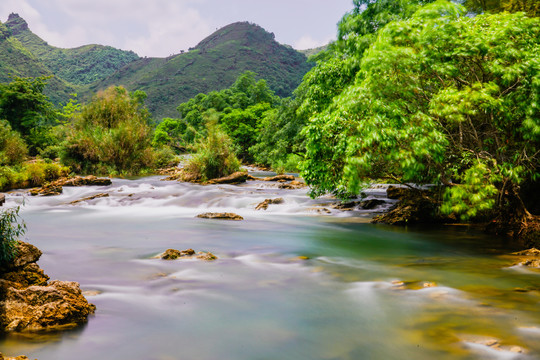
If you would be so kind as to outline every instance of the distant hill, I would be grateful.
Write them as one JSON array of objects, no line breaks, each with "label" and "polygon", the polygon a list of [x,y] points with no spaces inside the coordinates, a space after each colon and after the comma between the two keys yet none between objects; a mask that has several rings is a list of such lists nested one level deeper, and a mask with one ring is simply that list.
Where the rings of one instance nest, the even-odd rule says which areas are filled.
[{"label": "distant hill", "polygon": [[12,35],[12,30],[0,22],[0,82],[10,82],[10,76],[23,77],[28,77],[51,76],[46,91],[46,93],[54,103],[58,103],[63,102],[69,98],[69,94],[76,91],[74,86],[57,77],[53,77],[53,72],[42,63],[35,55],[22,45],[20,41]]},{"label": "distant hill", "polygon": [[93,90],[103,89],[111,85],[123,85],[132,90],[144,90],[148,95],[147,104],[156,119],[166,116],[174,117],[178,115],[175,109],[181,103],[200,93],[205,93],[230,87],[240,74],[248,70],[255,72],[261,78],[266,79],[269,86],[278,95],[283,97],[290,96],[300,83],[304,75],[312,66],[307,60],[306,56],[289,47],[276,42],[273,35],[257,25],[246,22],[237,22],[220,29],[203,40],[194,48],[185,53],[165,58],[146,58],[130,63],[108,78],[92,85]]},{"label": "distant hill", "polygon": [[62,79],[77,85],[89,84],[107,77],[111,75],[126,64],[139,59],[138,55],[131,51],[124,51],[109,46],[95,45],[87,45],[71,49],[62,49],[50,45],[32,32],[28,27],[26,21],[17,14],[12,13],[5,24],[7,28],[11,30],[12,36],[19,40],[21,44],[38,58],[48,68],[57,76]]},{"label": "distant hill", "polygon": [[8,73],[17,76],[54,76],[49,82],[46,92],[54,103],[66,102],[70,93],[78,92],[80,100],[88,100],[93,93],[113,85],[122,85],[132,91],[143,90],[148,94],[147,104],[155,119],[179,116],[175,107],[200,93],[206,93],[230,87],[239,75],[249,70],[257,73],[259,78],[266,79],[269,87],[278,95],[283,97],[290,96],[313,65],[307,61],[306,56],[290,47],[275,42],[274,35],[257,25],[245,22],[231,24],[213,33],[187,52],[164,58],[140,58],[135,53],[100,45],[88,45],[73,49],[62,49],[50,45],[32,32],[23,18],[16,14],[11,14],[5,24],[0,23],[0,82],[9,82]]},{"label": "distant hill", "polygon": [[326,45],[315,48],[314,48],[303,50],[297,50],[301,53],[305,55],[308,59],[312,56],[317,54],[323,51],[327,50],[329,45]]}]

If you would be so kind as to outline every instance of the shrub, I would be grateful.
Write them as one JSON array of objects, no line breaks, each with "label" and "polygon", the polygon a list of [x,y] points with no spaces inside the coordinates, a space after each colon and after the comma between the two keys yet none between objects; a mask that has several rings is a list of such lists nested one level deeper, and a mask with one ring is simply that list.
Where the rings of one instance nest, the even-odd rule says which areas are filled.
[{"label": "shrub", "polygon": [[24,141],[18,133],[12,129],[8,121],[0,120],[0,165],[15,165],[23,162],[28,154],[28,150]]},{"label": "shrub", "polygon": [[0,166],[0,191],[5,191],[10,189],[25,188],[36,186],[40,186],[45,183],[68,175],[70,171],[68,167],[61,166],[60,164],[38,160],[38,161],[29,162],[16,166]]},{"label": "shrub", "polygon": [[152,132],[149,125],[150,119],[149,114],[142,103],[144,96],[137,92],[130,94],[124,87],[111,87],[106,90],[97,94],[91,103],[83,107],[81,112],[75,115],[71,124],[67,126],[66,139],[62,145],[60,156],[63,162],[78,172],[91,172],[101,174],[113,174],[136,175],[154,167],[156,156],[151,146]]},{"label": "shrub", "polygon": [[197,152],[185,167],[185,172],[195,179],[206,181],[206,180],[226,176],[232,174],[240,169],[240,162],[232,150],[232,141],[217,125],[217,118],[214,113],[207,122],[207,137],[199,142],[196,147]]},{"label": "shrub", "polygon": [[13,261],[16,255],[17,239],[24,235],[27,226],[21,220],[19,214],[19,207],[7,209],[0,212],[0,268],[4,267]]}]

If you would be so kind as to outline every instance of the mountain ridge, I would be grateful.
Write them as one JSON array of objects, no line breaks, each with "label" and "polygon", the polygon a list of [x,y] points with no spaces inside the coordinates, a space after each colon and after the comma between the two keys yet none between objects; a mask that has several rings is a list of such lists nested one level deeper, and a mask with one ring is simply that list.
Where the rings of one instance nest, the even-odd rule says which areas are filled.
[{"label": "mountain ridge", "polygon": [[[245,22],[236,22],[219,29],[199,42],[193,49],[164,58],[140,57],[133,52],[121,50],[101,45],[86,45],[71,49],[63,49],[52,46],[31,31],[26,21],[17,14],[12,13],[5,24],[0,23],[0,37],[6,37],[9,43],[18,44],[18,53],[26,52],[28,69],[13,72],[15,76],[55,76],[49,81],[60,94],[48,93],[56,103],[65,102],[71,92],[77,92],[82,100],[87,100],[96,92],[113,85],[117,86],[122,85],[131,91],[142,90],[147,93],[147,105],[155,118],[179,116],[175,107],[198,94],[221,90],[232,85],[238,76],[246,71],[252,71],[267,81],[269,87],[279,96],[290,96],[305,74],[314,65],[307,62],[306,56],[288,46],[275,41],[274,35],[256,24]],[[3,63],[14,63],[13,57],[8,55],[15,50],[6,48],[4,52],[0,48],[0,70]],[[3,56],[10,59],[1,60]]]}]

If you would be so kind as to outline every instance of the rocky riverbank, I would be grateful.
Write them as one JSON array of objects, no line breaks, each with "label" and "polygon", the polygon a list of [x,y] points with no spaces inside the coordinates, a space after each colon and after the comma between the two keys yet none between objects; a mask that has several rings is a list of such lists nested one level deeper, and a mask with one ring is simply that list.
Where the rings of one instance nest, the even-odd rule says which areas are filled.
[{"label": "rocky riverbank", "polygon": [[40,250],[28,243],[20,242],[17,247],[17,255],[15,260],[7,267],[0,269],[0,329],[0,333],[21,332],[39,332],[74,328],[86,322],[89,315],[94,314],[95,306],[87,301],[82,294],[78,283],[67,281],[49,281],[49,278],[37,264],[37,262],[42,254]]}]

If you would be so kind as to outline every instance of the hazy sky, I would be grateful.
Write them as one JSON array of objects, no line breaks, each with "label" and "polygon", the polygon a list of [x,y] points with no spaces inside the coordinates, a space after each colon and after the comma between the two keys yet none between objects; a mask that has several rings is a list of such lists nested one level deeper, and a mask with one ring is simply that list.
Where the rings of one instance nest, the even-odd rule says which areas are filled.
[{"label": "hazy sky", "polygon": [[236,21],[249,21],[257,24],[275,34],[277,42],[291,45],[297,49],[306,49],[326,44],[336,36],[336,24],[344,14],[352,8],[352,0],[0,0],[0,21],[5,22],[11,12],[17,13],[27,21],[31,30],[50,44],[59,47],[69,48],[94,43],[112,46],[126,50],[132,50],[141,56],[155,56],[164,57],[196,45],[201,40],[219,28]]}]

